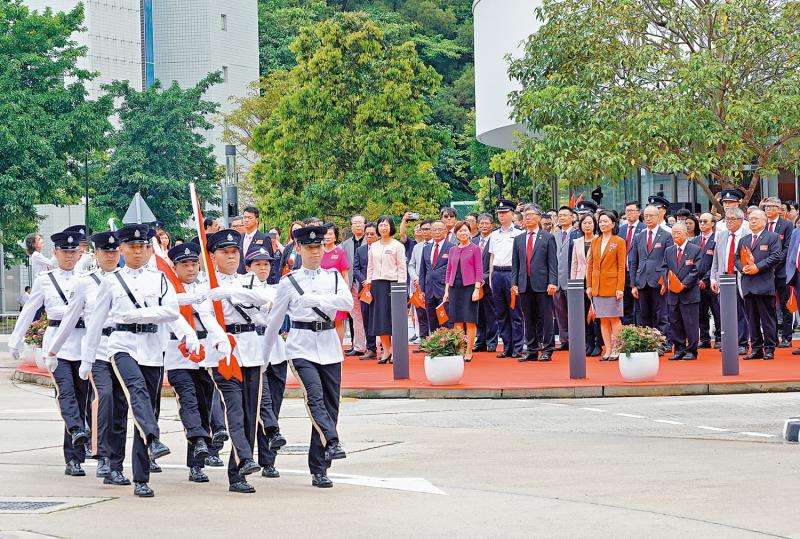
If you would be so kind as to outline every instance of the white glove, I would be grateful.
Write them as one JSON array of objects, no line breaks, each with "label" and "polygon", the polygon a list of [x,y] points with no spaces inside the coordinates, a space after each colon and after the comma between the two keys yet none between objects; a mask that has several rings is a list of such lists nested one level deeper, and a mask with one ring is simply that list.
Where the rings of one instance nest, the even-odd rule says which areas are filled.
[{"label": "white glove", "polygon": [[185,292],[177,294],[178,304],[183,306],[184,305],[200,304],[208,297],[206,293],[202,292],[196,293]]},{"label": "white glove", "polygon": [[121,318],[124,323],[137,323],[141,321],[143,317],[141,311],[138,309],[134,309],[121,314]]},{"label": "white glove", "polygon": [[319,296],[314,294],[306,294],[300,297],[299,302],[301,306],[310,309],[316,307],[318,308],[321,307],[321,300]]},{"label": "white glove", "polygon": [[226,340],[216,343],[215,348],[219,353],[229,358],[232,353],[232,348],[229,341]]},{"label": "white glove", "polygon": [[21,351],[18,349],[13,348],[9,349],[10,354],[11,352],[12,357],[15,361],[19,361],[21,357]]},{"label": "white glove", "polygon": [[211,290],[209,296],[213,301],[224,299],[231,298],[237,289],[233,287],[224,287],[220,286]]},{"label": "white glove", "polygon": [[199,354],[200,350],[200,343],[196,333],[192,332],[187,334],[185,338],[185,343],[187,351],[191,354]]},{"label": "white glove", "polygon": [[88,380],[90,374],[92,370],[92,363],[85,361],[81,361],[79,369],[79,377],[83,380]]},{"label": "white glove", "polygon": [[52,373],[55,371],[58,363],[57,357],[55,356],[47,355],[45,358],[45,364],[48,371]]}]

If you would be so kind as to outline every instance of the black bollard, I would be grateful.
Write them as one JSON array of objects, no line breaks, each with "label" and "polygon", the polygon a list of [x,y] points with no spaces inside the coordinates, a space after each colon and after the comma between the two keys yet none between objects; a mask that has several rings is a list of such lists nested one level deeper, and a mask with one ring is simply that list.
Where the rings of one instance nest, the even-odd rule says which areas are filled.
[{"label": "black bollard", "polygon": [[583,279],[568,280],[567,290],[568,310],[568,325],[570,340],[569,354],[570,370],[570,379],[581,379],[586,378],[585,321],[584,311],[585,283]]},{"label": "black bollard", "polygon": [[738,321],[737,298],[738,291],[736,275],[721,275],[719,282],[719,294],[722,343],[721,347],[722,355],[722,370],[724,376],[735,376],[739,374],[738,344]]},{"label": "black bollard", "polygon": [[393,379],[409,379],[408,329],[407,306],[407,289],[405,283],[391,283],[392,341]]}]

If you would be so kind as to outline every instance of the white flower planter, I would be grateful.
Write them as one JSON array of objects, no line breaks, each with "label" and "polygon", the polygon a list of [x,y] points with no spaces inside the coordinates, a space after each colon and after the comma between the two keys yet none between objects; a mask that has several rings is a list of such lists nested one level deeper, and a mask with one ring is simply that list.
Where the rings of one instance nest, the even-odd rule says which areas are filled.
[{"label": "white flower planter", "polygon": [[29,344],[25,344],[24,347],[22,356],[23,362],[27,364],[31,364],[35,362],[35,347]]},{"label": "white flower planter", "polygon": [[42,370],[47,370],[46,368],[42,347],[35,347],[34,352],[34,360],[37,367]]},{"label": "white flower planter", "polygon": [[646,352],[629,354],[621,354],[619,357],[619,367],[620,373],[624,380],[628,382],[641,382],[653,380],[658,373],[659,367],[659,356],[657,352]]},{"label": "white flower planter", "polygon": [[464,359],[460,354],[455,356],[444,356],[432,358],[426,355],[424,362],[425,373],[428,380],[432,385],[451,385],[459,383],[463,375],[464,369]]}]

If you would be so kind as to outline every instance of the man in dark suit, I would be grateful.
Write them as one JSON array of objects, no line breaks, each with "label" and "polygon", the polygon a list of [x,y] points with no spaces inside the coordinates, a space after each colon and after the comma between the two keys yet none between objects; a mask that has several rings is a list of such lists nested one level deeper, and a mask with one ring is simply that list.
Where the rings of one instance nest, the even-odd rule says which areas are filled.
[{"label": "man in dark suit", "polygon": [[[368,256],[368,247],[378,239],[377,232],[377,228],[375,222],[371,222],[364,225],[363,232],[363,236],[364,240],[360,246],[356,248],[353,260],[353,284],[357,298],[363,286],[367,276]],[[369,329],[370,325],[370,309],[371,305],[359,300],[361,315],[361,320],[363,324],[366,344],[364,354],[359,357],[363,360],[370,360],[377,359],[377,355],[376,336],[371,334]]]},{"label": "man in dark suit", "polygon": [[668,276],[670,271],[679,279],[685,288],[680,293],[667,292],[667,301],[669,312],[669,321],[672,331],[672,339],[674,347],[674,353],[668,360],[696,360],[699,338],[698,323],[700,298],[699,279],[699,262],[702,256],[700,247],[691,242],[687,241],[687,233],[685,223],[677,222],[671,229],[674,244],[667,248],[665,252],[665,266],[663,275],[664,283],[668,283]]},{"label": "man in dark suit", "polygon": [[665,298],[666,288],[658,282],[662,275],[665,262],[665,251],[673,242],[671,235],[663,227],[659,226],[659,209],[649,204],[644,211],[646,230],[640,232],[629,254],[629,265],[632,281],[631,291],[634,298],[639,300],[640,308],[640,325],[657,328],[663,335],[669,337],[668,318]]},{"label": "man in dark suit", "polygon": [[[735,256],[735,265],[742,273],[741,286],[750,324],[751,352],[743,358],[747,360],[760,359],[770,360],[774,358],[774,350],[777,344],[777,332],[775,302],[775,269],[781,258],[781,242],[777,234],[766,231],[767,215],[762,210],[753,210],[748,217],[751,233],[742,237]],[[750,250],[754,259],[755,264],[747,264],[741,259],[744,246]]]},{"label": "man in dark suit", "polygon": [[[244,209],[243,216],[243,224],[245,232],[241,234],[241,242],[239,247],[242,254],[237,272],[243,274],[247,273],[245,267],[244,254],[248,252],[251,247],[255,245],[263,247],[274,260],[274,252],[271,239],[268,235],[258,230],[259,226],[259,210],[253,206],[249,206]],[[268,279],[268,284],[275,284],[274,272]]]},{"label": "man in dark suit", "polygon": [[[438,220],[431,223],[432,241],[423,248],[422,263],[419,272],[419,280],[425,299],[429,330],[432,333],[440,327],[436,313],[436,309],[443,301],[446,277],[446,271],[450,249],[452,244],[445,239],[446,229],[444,222]],[[452,323],[448,321],[444,326],[452,328]]]},{"label": "man in dark suit", "polygon": [[[794,287],[795,298],[800,298],[800,232],[796,228],[792,233],[785,266],[786,278],[787,285]],[[800,355],[800,348],[792,351],[792,355]]]},{"label": "man in dark suit", "polygon": [[781,322],[779,327],[780,337],[779,347],[786,348],[791,346],[793,330],[793,315],[788,311],[786,304],[789,298],[789,289],[786,276],[786,262],[790,241],[794,227],[791,222],[780,217],[782,201],[777,197],[769,197],[764,200],[761,206],[768,219],[766,230],[778,235],[781,252],[781,258],[775,269],[775,284],[781,316]]},{"label": "man in dark suit", "polygon": [[630,252],[634,245],[634,242],[639,233],[643,231],[646,227],[644,223],[640,221],[641,209],[638,201],[632,201],[625,204],[625,209],[624,220],[620,226],[618,235],[626,240],[628,258],[626,272],[626,279],[623,300],[624,309],[623,320],[623,324],[635,324],[638,320],[638,314],[639,308],[638,303],[633,297],[631,293],[630,256]]},{"label": "man in dark suit", "polygon": [[716,246],[716,239],[714,231],[715,221],[711,213],[703,213],[699,218],[700,234],[689,240],[700,248],[698,267],[698,285],[700,292],[699,317],[700,339],[699,348],[711,348],[710,321],[713,316],[714,323],[714,348],[721,348],[721,326],[719,300],[718,296],[713,291],[711,287],[711,272]]},{"label": "man in dark suit", "polygon": [[498,344],[498,334],[497,319],[494,307],[491,288],[488,284],[491,264],[490,243],[490,235],[494,227],[492,215],[485,213],[478,216],[478,224],[479,234],[471,240],[480,247],[482,254],[483,274],[485,286],[483,287],[484,297],[479,301],[478,320],[476,341],[473,351],[477,352],[482,351],[495,352]]},{"label": "man in dark suit", "polygon": [[[512,292],[518,294],[523,312],[527,345],[527,354],[519,359],[520,362],[531,361],[538,361],[539,338],[541,337],[542,355],[540,361],[550,361],[554,347],[553,296],[558,291],[558,263],[556,241],[552,234],[544,231],[540,228],[541,210],[537,205],[527,204],[523,211],[523,221],[526,231],[514,238],[514,248],[512,254],[512,268],[511,272]],[[541,334],[537,330],[537,320],[540,325]]]}]

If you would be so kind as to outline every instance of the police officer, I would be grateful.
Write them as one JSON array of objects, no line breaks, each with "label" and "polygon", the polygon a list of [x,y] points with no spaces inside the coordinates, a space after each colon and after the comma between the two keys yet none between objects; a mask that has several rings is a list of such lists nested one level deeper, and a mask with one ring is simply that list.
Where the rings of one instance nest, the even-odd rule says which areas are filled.
[{"label": "police officer", "polygon": [[[127,417],[128,407],[123,390],[113,373],[108,354],[108,336],[113,332],[114,326],[110,320],[106,320],[93,365],[81,362],[79,373],[82,379],[89,379],[93,397],[90,408],[95,410],[91,415],[92,455],[97,455],[98,461],[96,476],[104,478],[104,484],[119,485],[130,485],[130,481],[123,474],[123,465],[127,432]],[[120,256],[118,243],[113,231],[105,231],[92,236],[98,268],[79,278],[72,295],[69,306],[51,343],[49,355],[56,356],[69,337],[75,324],[82,318],[86,321],[91,320],[101,282],[110,274],[117,270]]]},{"label": "police officer", "polygon": [[[69,336],[57,357],[48,355],[46,362],[48,370],[52,372],[56,391],[56,402],[66,427],[64,434],[63,449],[66,466],[65,475],[84,476],[85,472],[81,466],[85,459],[85,443],[89,440],[86,428],[86,407],[88,392],[88,383],[79,376],[81,353],[81,339],[86,331],[84,322],[81,318],[70,328]],[[19,359],[25,334],[40,307],[44,306],[49,322],[43,338],[43,350],[47,351],[69,305],[69,299],[78,279],[74,269],[80,257],[79,245],[82,237],[78,232],[62,232],[52,235],[58,268],[39,275],[34,282],[30,299],[25,303],[8,342],[9,349],[14,359]]]},{"label": "police officer", "polygon": [[92,229],[84,225],[74,225],[65,229],[64,232],[76,232],[82,236],[82,240],[80,246],[81,256],[75,267],[75,271],[79,276],[93,271],[96,267],[95,257],[89,251],[89,240],[93,233]]},{"label": "police officer", "polygon": [[670,228],[665,219],[670,203],[667,198],[661,195],[651,195],[648,199],[648,205],[655,206],[658,210],[658,226],[670,234]]},{"label": "police officer", "polygon": [[230,353],[230,345],[226,335],[217,322],[212,312],[207,284],[198,282],[200,248],[199,244],[189,243],[176,246],[169,250],[168,256],[173,263],[176,275],[183,289],[177,294],[182,316],[170,324],[171,329],[170,338],[165,354],[164,365],[169,382],[176,392],[179,414],[187,440],[187,457],[186,464],[190,471],[189,481],[199,483],[208,482],[208,477],[203,471],[205,460],[209,455],[212,442],[210,426],[211,407],[215,388],[209,373],[201,367],[207,349],[212,346],[218,351]]},{"label": "police officer", "polygon": [[168,455],[171,450],[159,440],[160,433],[155,413],[156,396],[161,391],[163,359],[161,339],[158,334],[159,324],[175,321],[179,315],[175,291],[161,272],[149,268],[146,264],[152,254],[151,240],[155,232],[146,225],[129,224],[116,232],[116,239],[121,245],[122,254],[125,258],[125,267],[113,272],[101,283],[96,302],[95,310],[88,326],[81,361],[94,364],[106,321],[110,319],[114,324],[114,331],[108,338],[108,352],[115,375],[123,388],[132,413],[135,429],[132,451],[134,494],[140,497],[153,497],[155,492],[149,487],[150,461]]},{"label": "police officer", "polygon": [[261,373],[264,362],[264,354],[253,317],[254,308],[268,305],[274,301],[274,292],[269,289],[259,287],[245,288],[250,279],[237,272],[240,258],[240,234],[234,230],[226,229],[213,234],[208,240],[208,248],[217,271],[218,287],[210,290],[211,300],[222,302],[226,332],[234,338],[235,344],[232,355],[220,354],[219,360],[224,357],[229,361],[237,360],[242,372],[242,380],[232,377],[227,381],[216,366],[211,368],[213,379],[222,396],[222,403],[232,447],[228,468],[229,491],[241,493],[255,493],[255,488],[245,480],[247,475],[260,471],[260,467],[253,458],[259,414],[259,399],[262,387]]},{"label": "police officer", "polygon": [[[727,215],[728,210],[740,207],[741,202],[743,198],[743,193],[737,189],[727,189],[720,192],[720,201],[723,207],[723,216]],[[722,232],[726,232],[728,229],[725,223],[725,219],[721,219],[717,224],[715,229],[717,233]],[[742,224],[742,234],[745,235],[750,234],[750,229],[748,221],[744,220]]]},{"label": "police officer", "polygon": [[345,282],[335,269],[319,269],[323,252],[321,244],[327,229],[322,226],[308,226],[295,231],[294,237],[300,247],[302,258],[302,268],[287,274],[278,287],[276,302],[270,313],[267,329],[266,351],[271,354],[285,315],[290,317],[291,327],[286,343],[286,354],[293,372],[300,383],[313,426],[308,457],[309,468],[312,475],[312,485],[321,488],[331,488],[333,484],[326,474],[332,460],[345,458],[346,454],[341,445],[336,427],[338,418],[341,377],[341,364],[344,358],[333,320],[337,311],[348,311],[352,308],[353,300]]},{"label": "police officer", "polygon": [[490,262],[489,280],[493,297],[499,336],[503,343],[503,351],[496,356],[500,358],[521,357],[525,336],[521,301],[515,300],[514,308],[511,307],[511,289],[514,284],[511,279],[512,269],[512,258],[514,246],[514,238],[525,232],[512,226],[512,213],[516,205],[512,200],[500,199],[497,208],[498,219],[500,226],[491,233],[489,242]]}]

